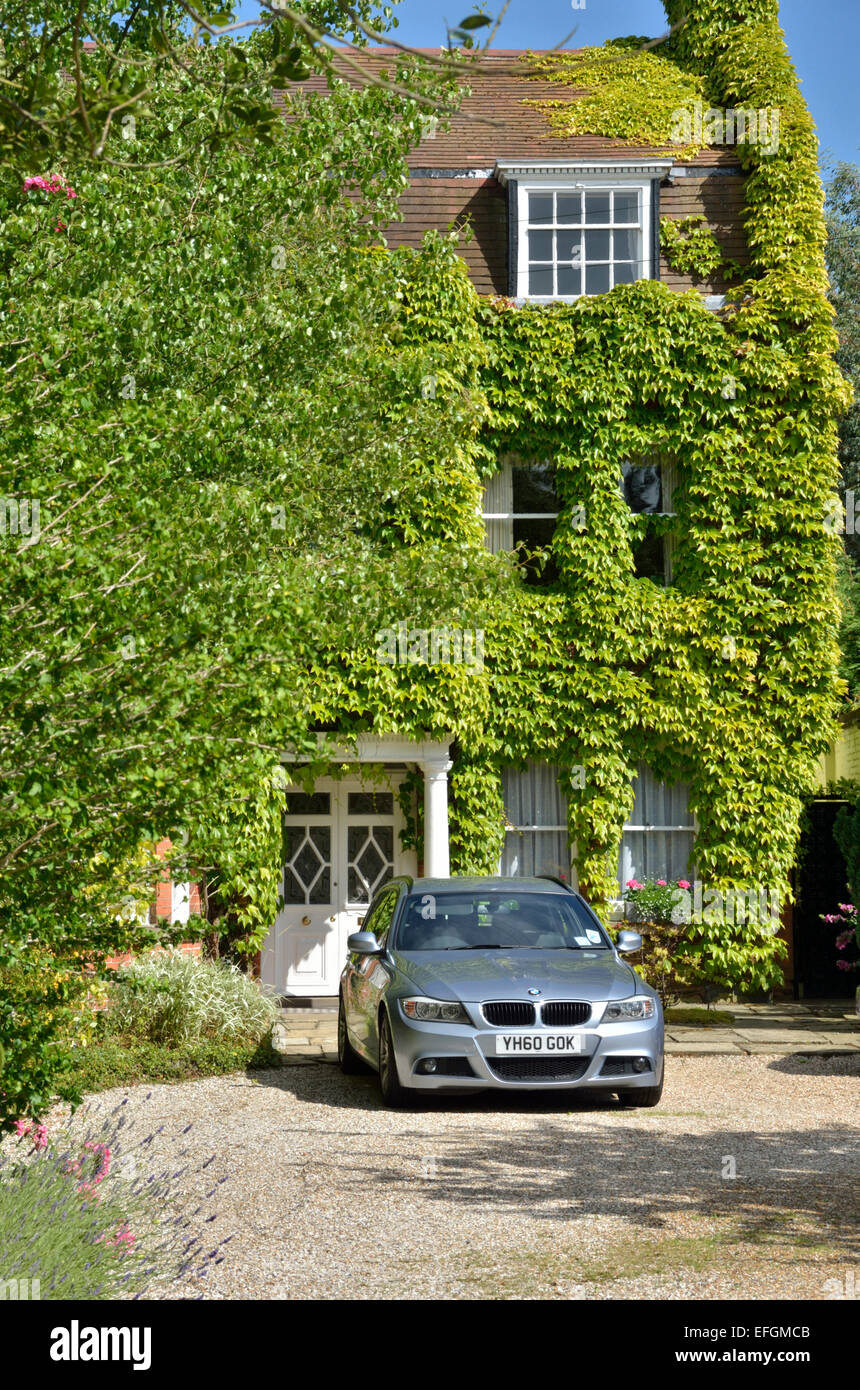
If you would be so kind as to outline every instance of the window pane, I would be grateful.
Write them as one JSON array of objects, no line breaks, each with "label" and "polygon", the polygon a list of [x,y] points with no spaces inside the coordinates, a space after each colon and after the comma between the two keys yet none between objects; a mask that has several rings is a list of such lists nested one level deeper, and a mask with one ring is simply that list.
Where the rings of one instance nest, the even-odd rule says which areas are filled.
[{"label": "window pane", "polygon": [[587,262],[609,260],[609,241],[610,235],[608,231],[586,231],[585,236],[585,254]]},{"label": "window pane", "polygon": [[639,196],[637,192],[616,192],[614,194],[614,222],[619,223],[639,223]]},{"label": "window pane", "polygon": [[562,224],[581,222],[581,193],[569,194],[560,192],[557,196],[557,205],[556,220]]},{"label": "window pane", "polygon": [[529,194],[529,223],[534,224],[551,224],[553,220],[553,194]]},{"label": "window pane", "polygon": [[557,514],[561,508],[555,486],[555,469],[551,464],[545,463],[524,467],[515,467],[512,471],[514,513],[528,513],[535,512]]},{"label": "window pane", "polygon": [[635,465],[628,463],[622,465],[622,474],[625,497],[630,510],[635,513],[656,513],[661,511],[661,471],[659,465]]},{"label": "window pane", "polygon": [[360,792],[348,794],[348,814],[366,815],[371,814],[389,815],[393,814],[393,793],[389,792]]},{"label": "window pane", "polygon": [[586,270],[586,295],[592,295],[607,292],[609,288],[609,265],[588,266]]},{"label": "window pane", "polygon": [[614,267],[614,281],[616,285],[626,283],[632,283],[639,277],[637,267],[632,264],[616,263]]},{"label": "window pane", "polygon": [[691,863],[694,841],[693,818],[689,808],[689,786],[684,783],[669,784],[657,782],[647,764],[639,764],[634,785],[634,805],[627,825],[690,826],[690,831],[624,831],[619,868],[620,883],[622,888],[631,877],[639,880],[663,877],[671,882],[683,877],[692,878]]},{"label": "window pane", "polygon": [[296,815],[322,814],[327,816],[330,812],[330,794],[321,792],[311,793],[289,792],[286,797],[286,810],[288,814]]},{"label": "window pane", "polygon": [[639,256],[639,232],[629,228],[628,230],[615,230],[614,235],[614,259],[622,261],[637,261]]},{"label": "window pane", "polygon": [[610,220],[610,193],[585,193],[585,218],[587,224],[607,224]]},{"label": "window pane", "polygon": [[558,295],[579,295],[581,291],[581,272],[579,268],[574,268],[559,266],[557,273]]},{"label": "window pane", "polygon": [[[509,768],[502,769],[502,786],[505,809],[508,820],[512,826],[567,826],[567,799],[560,786],[558,768],[549,763],[529,762],[524,770]],[[569,878],[570,856],[567,832],[547,829],[540,831],[511,831],[507,834],[502,859],[501,874],[524,877],[544,873]]]},{"label": "window pane", "polygon": [[577,230],[569,232],[560,232],[556,234],[556,254],[558,262],[574,262],[579,263],[581,258],[581,233]]},{"label": "window pane", "polygon": [[284,897],[287,904],[322,904],[330,902],[331,833],[329,827],[317,826],[286,826],[284,832],[285,865],[284,878]]},{"label": "window pane", "polygon": [[[522,547],[523,553],[531,556],[537,551],[544,551],[550,549],[556,527],[556,518],[548,518],[547,520],[533,519],[515,519],[513,525],[514,544],[518,548]],[[543,562],[536,558],[527,560],[523,567],[523,576],[527,582],[538,585],[546,585],[554,582],[558,577],[557,567],[550,552]]]},{"label": "window pane", "polygon": [[529,241],[529,259],[533,261],[551,261],[553,257],[553,233],[549,231],[532,231],[528,233]]},{"label": "window pane", "polygon": [[543,267],[529,266],[529,294],[537,296],[551,296],[553,292],[553,274],[552,267]]},{"label": "window pane", "polygon": [[635,545],[633,554],[634,562],[634,573],[637,578],[648,578],[662,584],[665,580],[665,567],[663,537],[652,534],[647,534],[643,541]]}]

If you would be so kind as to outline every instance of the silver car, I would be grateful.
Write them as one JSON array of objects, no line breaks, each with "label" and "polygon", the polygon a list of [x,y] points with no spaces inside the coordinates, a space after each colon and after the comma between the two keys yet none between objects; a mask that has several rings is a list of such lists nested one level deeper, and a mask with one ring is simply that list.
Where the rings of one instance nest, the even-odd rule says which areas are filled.
[{"label": "silver car", "polygon": [[496,1089],[584,1089],[614,1092],[626,1106],[653,1106],[659,1103],[663,1086],[664,1028],[660,998],[620,956],[642,946],[637,933],[622,930],[615,946],[584,899],[563,882],[546,878],[452,878],[446,880],[395,878],[377,894],[359,932],[348,937],[349,956],[339,984],[338,1053],[343,1072],[352,1073],[370,1066],[378,1071],[383,1098],[391,1107],[407,1104],[421,1092]]}]

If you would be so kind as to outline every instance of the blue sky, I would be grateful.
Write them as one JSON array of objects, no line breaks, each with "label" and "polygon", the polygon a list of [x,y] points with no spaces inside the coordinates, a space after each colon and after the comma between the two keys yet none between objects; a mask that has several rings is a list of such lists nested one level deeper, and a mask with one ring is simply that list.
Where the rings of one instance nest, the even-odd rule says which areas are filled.
[{"label": "blue sky", "polygon": [[[860,0],[781,0],[780,13],[790,52],[802,81],[804,94],[817,125],[822,152],[838,159],[860,162],[860,102],[858,98],[858,63],[860,59]],[[495,46],[513,48],[554,46],[576,25],[577,33],[568,46],[574,47],[628,34],[656,36],[667,28],[661,0],[585,0],[585,9],[573,9],[571,0],[512,0]],[[476,7],[468,0],[405,0],[395,8],[400,21],[397,38],[417,46],[436,46],[444,40],[446,18],[453,26]],[[246,0],[239,6],[244,17],[255,12],[256,6]],[[500,0],[487,0],[487,12],[492,15],[499,13]]]}]

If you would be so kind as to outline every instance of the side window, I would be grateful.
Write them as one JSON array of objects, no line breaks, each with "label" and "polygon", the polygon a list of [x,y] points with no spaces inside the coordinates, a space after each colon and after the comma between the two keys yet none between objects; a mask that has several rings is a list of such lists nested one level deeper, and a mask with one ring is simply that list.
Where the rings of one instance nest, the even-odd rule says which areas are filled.
[{"label": "side window", "polygon": [[398,899],[398,889],[385,892],[373,907],[368,915],[362,930],[374,933],[380,945],[385,945],[391,926],[395,909]]}]

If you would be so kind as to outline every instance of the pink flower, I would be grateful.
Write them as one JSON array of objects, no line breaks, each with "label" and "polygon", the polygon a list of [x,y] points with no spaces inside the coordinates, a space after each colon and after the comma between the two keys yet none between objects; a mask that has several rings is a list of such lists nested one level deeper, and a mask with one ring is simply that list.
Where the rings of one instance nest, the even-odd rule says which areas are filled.
[{"label": "pink flower", "polygon": [[684,890],[689,890],[691,886],[690,882],[682,879],[677,881],[678,887]]},{"label": "pink flower", "polygon": [[836,963],[836,968],[845,971],[850,971],[853,967],[851,963],[847,961],[843,960],[838,960]]},{"label": "pink flower", "polygon": [[31,1125],[31,1121],[19,1119],[19,1120],[15,1122],[15,1129],[16,1133],[19,1138],[24,1137],[30,1133]]},{"label": "pink flower", "polygon": [[667,886],[667,881],[663,879],[657,879],[656,882],[657,886]]}]

